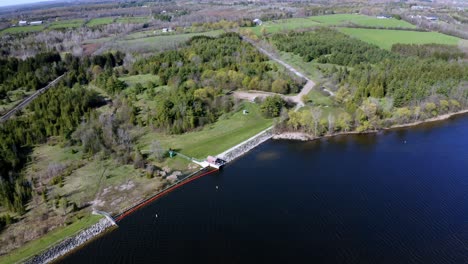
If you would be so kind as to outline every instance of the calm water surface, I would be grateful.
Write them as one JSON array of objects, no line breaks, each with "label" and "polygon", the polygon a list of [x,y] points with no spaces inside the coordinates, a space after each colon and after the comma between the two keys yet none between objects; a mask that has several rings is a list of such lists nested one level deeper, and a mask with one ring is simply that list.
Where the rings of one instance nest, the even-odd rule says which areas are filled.
[{"label": "calm water surface", "polygon": [[307,143],[284,141],[269,141],[226,167],[223,171],[199,179],[140,210],[120,222],[119,227],[63,259],[63,263],[319,263],[468,263],[468,116],[415,128],[362,136],[349,136]]}]

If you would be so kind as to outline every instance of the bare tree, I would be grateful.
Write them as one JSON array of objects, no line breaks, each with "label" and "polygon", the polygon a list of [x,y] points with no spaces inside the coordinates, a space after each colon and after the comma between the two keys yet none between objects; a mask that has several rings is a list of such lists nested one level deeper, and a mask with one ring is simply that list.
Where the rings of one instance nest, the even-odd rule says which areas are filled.
[{"label": "bare tree", "polygon": [[318,125],[320,121],[320,119],[322,115],[322,110],[319,108],[312,108],[311,111],[312,116],[314,124],[314,136],[318,136],[317,131],[318,133]]}]

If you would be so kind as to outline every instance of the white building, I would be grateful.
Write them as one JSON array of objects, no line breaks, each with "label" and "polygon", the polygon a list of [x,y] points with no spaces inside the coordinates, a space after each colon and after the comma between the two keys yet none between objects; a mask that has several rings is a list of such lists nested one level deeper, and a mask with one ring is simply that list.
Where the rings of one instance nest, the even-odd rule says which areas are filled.
[{"label": "white building", "polygon": [[43,24],[43,21],[34,21],[30,22],[30,25],[39,25]]},{"label": "white building", "polygon": [[27,25],[27,21],[22,21],[22,20],[18,22],[19,27],[20,26],[24,26]]},{"label": "white building", "polygon": [[253,24],[254,22],[257,26],[262,25],[262,21],[261,20],[257,18],[258,19],[254,19],[253,22]]}]

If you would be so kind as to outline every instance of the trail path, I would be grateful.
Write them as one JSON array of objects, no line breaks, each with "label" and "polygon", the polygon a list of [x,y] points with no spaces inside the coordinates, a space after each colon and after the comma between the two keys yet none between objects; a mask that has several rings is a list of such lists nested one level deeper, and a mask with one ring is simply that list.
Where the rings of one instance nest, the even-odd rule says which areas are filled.
[{"label": "trail path", "polygon": [[[275,61],[282,65],[297,76],[306,80],[306,83],[302,89],[299,94],[295,95],[288,96],[279,94],[282,98],[288,101],[292,102],[296,104],[296,110],[305,105],[303,104],[302,97],[307,94],[315,87],[315,82],[310,79],[306,76],[293,67],[287,63],[281,60],[276,56],[272,53],[259,46],[257,43],[250,39],[245,37],[242,37],[244,41],[245,41],[251,44],[255,47],[262,53],[269,57],[270,59]],[[272,95],[276,95],[276,93],[269,92],[249,91],[251,92],[241,91],[237,91],[233,93],[235,97],[242,99],[253,100],[258,97],[259,98],[264,98]],[[333,92],[327,89],[322,89],[332,96],[336,95]]]},{"label": "trail path", "polygon": [[56,84],[65,74],[63,74],[51,82],[46,86],[45,87],[38,90],[33,94],[25,99],[20,103],[0,118],[0,123],[4,122],[17,112],[25,107],[36,98],[41,94],[45,93],[45,92]]}]

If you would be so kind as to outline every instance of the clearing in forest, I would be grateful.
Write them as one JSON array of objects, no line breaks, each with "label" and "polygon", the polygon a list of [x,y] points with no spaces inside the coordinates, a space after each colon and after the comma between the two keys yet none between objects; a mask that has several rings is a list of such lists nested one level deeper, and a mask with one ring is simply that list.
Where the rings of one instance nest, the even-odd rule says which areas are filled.
[{"label": "clearing in forest", "polygon": [[446,35],[436,32],[422,32],[398,30],[388,30],[372,29],[350,28],[340,28],[339,30],[344,33],[353,37],[355,37],[361,40],[378,46],[385,49],[390,50],[393,44],[399,43],[406,44],[427,44],[431,43],[452,45],[456,45],[459,43],[460,39],[456,37]]}]

